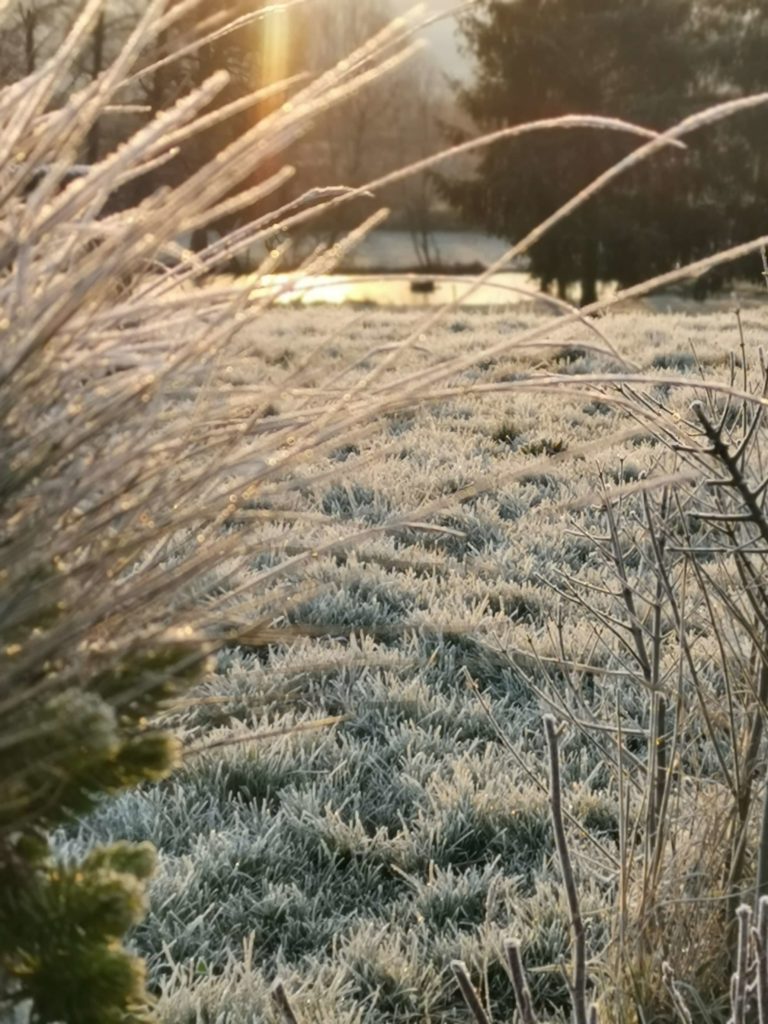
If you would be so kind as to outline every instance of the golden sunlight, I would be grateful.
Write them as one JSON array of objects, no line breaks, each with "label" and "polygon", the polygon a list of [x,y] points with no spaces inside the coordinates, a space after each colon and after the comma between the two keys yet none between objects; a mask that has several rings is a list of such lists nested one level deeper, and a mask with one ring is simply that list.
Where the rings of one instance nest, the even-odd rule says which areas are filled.
[{"label": "golden sunlight", "polygon": [[292,40],[291,19],[287,10],[283,8],[272,8],[265,14],[260,35],[260,44],[261,52],[257,55],[257,59],[261,83],[267,85],[278,82],[290,75],[292,58],[291,49]]}]

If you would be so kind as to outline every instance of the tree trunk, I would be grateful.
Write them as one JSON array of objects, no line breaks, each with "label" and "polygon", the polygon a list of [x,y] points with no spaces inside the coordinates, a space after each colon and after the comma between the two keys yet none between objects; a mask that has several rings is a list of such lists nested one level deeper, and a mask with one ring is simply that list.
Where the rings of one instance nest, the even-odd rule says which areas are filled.
[{"label": "tree trunk", "polygon": [[590,237],[585,239],[582,254],[581,297],[581,305],[585,306],[595,303],[597,299],[598,263],[598,243],[596,238]]},{"label": "tree trunk", "polygon": [[[104,12],[102,11],[97,20],[92,39],[92,57],[91,76],[93,81],[97,80],[103,72],[104,66],[104,55],[106,28]],[[99,159],[101,147],[101,127],[100,122],[97,118],[94,122],[88,135],[87,146],[87,162],[91,164],[96,163]]]},{"label": "tree trunk", "polygon": [[[155,70],[152,77],[149,99],[152,114],[155,115],[164,109],[167,102],[168,84],[168,65],[163,65]],[[157,40],[156,51],[153,55],[157,60],[161,60],[168,56],[168,30],[164,29],[160,34]]]},{"label": "tree trunk", "polygon": [[38,20],[37,16],[37,12],[31,9],[22,9],[22,16],[24,31],[25,71],[27,75],[33,74],[36,69],[37,59],[36,32]]}]

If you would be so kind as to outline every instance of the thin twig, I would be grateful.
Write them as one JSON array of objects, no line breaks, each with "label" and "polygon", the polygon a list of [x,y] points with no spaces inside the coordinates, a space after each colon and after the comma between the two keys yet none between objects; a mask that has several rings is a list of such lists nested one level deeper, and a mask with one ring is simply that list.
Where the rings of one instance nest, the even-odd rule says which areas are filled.
[{"label": "thin twig", "polygon": [[588,1024],[586,989],[587,981],[585,932],[573,870],[564,829],[562,809],[562,795],[559,754],[555,719],[550,715],[545,715],[543,720],[549,756],[550,772],[550,801],[554,835],[569,907],[573,949],[572,956],[573,975],[571,981],[574,1024]]},{"label": "thin twig", "polygon": [[761,896],[758,901],[757,918],[757,923],[755,935],[756,955],[756,973],[757,1007],[759,1024],[768,1024],[768,896]]},{"label": "thin twig", "polygon": [[747,1009],[747,993],[749,962],[750,928],[752,915],[751,907],[745,905],[741,905],[736,912],[738,924],[736,961],[736,968],[732,978],[731,1005],[731,1024],[745,1024]]},{"label": "thin twig", "polygon": [[532,1007],[532,1002],[520,951],[520,944],[515,940],[507,940],[504,944],[504,949],[509,967],[513,987],[515,995],[518,1013],[523,1024],[539,1024]]},{"label": "thin twig", "polygon": [[452,960],[451,967],[465,1001],[478,1024],[492,1024],[483,1006],[479,995],[473,985],[465,964],[460,960]]},{"label": "thin twig", "polygon": [[693,1024],[693,1018],[691,1012],[679,991],[672,969],[665,960],[662,965],[662,978],[665,986],[671,996],[674,1008],[683,1023],[684,1024]]}]

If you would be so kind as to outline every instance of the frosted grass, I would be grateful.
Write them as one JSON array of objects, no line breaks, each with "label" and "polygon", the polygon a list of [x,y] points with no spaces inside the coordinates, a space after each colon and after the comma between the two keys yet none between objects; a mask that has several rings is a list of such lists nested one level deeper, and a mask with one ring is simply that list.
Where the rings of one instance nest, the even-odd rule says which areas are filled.
[{"label": "frosted grass", "polygon": [[[520,935],[537,1005],[564,1014],[569,1000],[556,964],[568,947],[567,912],[557,893],[546,793],[540,715],[569,697],[558,635],[565,635],[573,661],[592,667],[574,676],[595,719],[618,704],[629,746],[641,756],[647,730],[647,703],[633,682],[633,668],[580,608],[560,601],[556,589],[606,587],[605,566],[585,533],[604,528],[597,490],[601,473],[611,488],[666,471],[669,459],[655,438],[621,411],[608,384],[579,395],[476,396],[472,382],[559,372],[576,380],[626,357],[659,383],[648,390],[667,396],[669,418],[682,423],[691,397],[663,383],[671,365],[693,384],[700,370],[714,379],[727,378],[727,354],[739,337],[733,316],[626,314],[599,321],[617,356],[596,355],[588,327],[551,323],[551,346],[537,355],[505,355],[454,380],[457,398],[380,418],[373,430],[297,472],[283,502],[241,510],[224,526],[233,536],[277,538],[277,550],[251,564],[236,563],[228,585],[234,594],[277,559],[373,529],[363,542],[300,563],[300,595],[270,627],[298,630],[291,644],[271,643],[267,625],[257,623],[218,656],[216,667],[195,693],[165,714],[191,748],[226,743],[194,757],[167,783],[110,801],[62,846],[69,850],[110,838],[151,839],[163,851],[149,916],[134,938],[149,960],[164,1020],[276,1021],[267,992],[276,973],[283,978],[304,1021],[468,1020],[447,966],[455,957],[468,962],[500,1016],[513,1000],[500,953],[504,936]],[[230,372],[283,395],[276,419],[309,399],[313,383],[357,362],[345,385],[374,369],[383,351],[417,321],[416,313],[276,310],[265,313],[245,359]],[[614,911],[619,812],[610,754],[597,735],[566,736],[562,755],[568,807],[574,821],[577,868],[598,984]],[[385,372],[406,372],[487,347],[495,339],[542,323],[530,314],[511,316],[460,312]],[[714,640],[703,634],[695,650],[715,695],[719,687]],[[332,716],[344,719],[333,728],[260,740],[251,737]],[[754,350],[765,331],[765,313],[757,308],[744,318],[747,343]],[[714,783],[718,767],[704,751],[695,768]],[[702,798],[692,792],[681,813],[693,826]],[[450,496],[480,478],[484,491],[459,501]],[[639,498],[626,497],[624,514],[630,518]],[[590,600],[610,608],[610,600],[590,590]]]}]

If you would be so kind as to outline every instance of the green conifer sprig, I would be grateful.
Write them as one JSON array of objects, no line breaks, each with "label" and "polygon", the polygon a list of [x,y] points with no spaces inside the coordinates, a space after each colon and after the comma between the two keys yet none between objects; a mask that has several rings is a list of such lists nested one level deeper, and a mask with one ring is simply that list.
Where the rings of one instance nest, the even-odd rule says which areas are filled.
[{"label": "green conifer sprig", "polygon": [[76,1021],[80,1024],[120,1024],[151,1019],[145,988],[144,962],[124,948],[121,937],[144,916],[146,901],[145,883],[154,868],[155,856],[151,845],[119,843],[96,851],[76,865],[59,866],[48,853],[47,842],[40,832],[27,831],[0,849],[0,921],[15,923],[14,931],[0,930],[0,971],[6,1002],[31,1001],[34,1019],[41,1022]]}]

